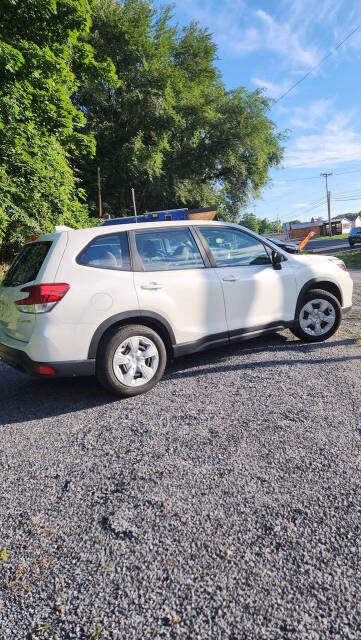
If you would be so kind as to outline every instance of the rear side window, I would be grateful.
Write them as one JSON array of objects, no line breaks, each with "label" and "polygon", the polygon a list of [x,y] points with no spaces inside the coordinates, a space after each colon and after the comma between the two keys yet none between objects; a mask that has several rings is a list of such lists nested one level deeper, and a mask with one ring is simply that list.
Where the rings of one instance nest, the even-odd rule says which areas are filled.
[{"label": "rear side window", "polygon": [[84,266],[115,270],[130,270],[130,257],[127,233],[123,232],[116,234],[99,236],[93,239],[80,253],[77,258],[77,263]]},{"label": "rear side window", "polygon": [[18,286],[35,280],[36,279],[46,257],[52,244],[52,241],[43,241],[29,244],[24,247],[11,266],[2,283],[2,286]]},{"label": "rear side window", "polygon": [[198,248],[189,230],[180,228],[168,228],[149,231],[143,231],[135,232],[136,247],[145,271],[153,271],[204,268],[204,264]]}]

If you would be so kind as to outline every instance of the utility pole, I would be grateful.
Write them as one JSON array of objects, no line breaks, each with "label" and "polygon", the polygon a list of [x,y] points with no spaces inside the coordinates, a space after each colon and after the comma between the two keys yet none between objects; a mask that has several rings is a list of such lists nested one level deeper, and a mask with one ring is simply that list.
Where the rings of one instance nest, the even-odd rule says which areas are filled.
[{"label": "utility pole", "polygon": [[325,177],[326,185],[326,191],[327,201],[328,213],[329,231],[329,235],[332,236],[332,225],[331,220],[330,199],[330,192],[328,189],[328,177],[332,175],[333,175],[331,171],[330,173],[321,173],[320,175],[321,177]]},{"label": "utility pole", "polygon": [[132,193],[133,205],[135,217],[135,221],[137,222],[137,214],[135,198],[134,188],[132,188],[131,191]]},{"label": "utility pole", "polygon": [[280,226],[279,215],[277,212],[277,233],[280,233]]},{"label": "utility pole", "polygon": [[102,209],[102,197],[101,188],[100,171],[100,167],[98,165],[98,193],[99,211],[99,218],[102,218],[103,214]]}]

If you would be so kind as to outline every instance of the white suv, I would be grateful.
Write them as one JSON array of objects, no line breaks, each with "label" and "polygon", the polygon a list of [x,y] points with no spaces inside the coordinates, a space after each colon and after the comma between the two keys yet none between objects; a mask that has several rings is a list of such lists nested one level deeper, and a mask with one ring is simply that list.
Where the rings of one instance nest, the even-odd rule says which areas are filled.
[{"label": "white suv", "polygon": [[343,262],[330,257],[290,255],[264,238],[237,225],[220,222],[176,222],[125,224],[80,230],[57,227],[54,233],[29,240],[10,268],[0,287],[0,356],[7,363],[29,373],[47,376],[70,376],[95,374],[103,386],[121,396],[131,396],[150,390],[162,377],[167,361],[175,357],[230,343],[287,327],[300,339],[307,342],[323,341],[332,336],[340,324],[342,312],[351,308],[353,284]]}]

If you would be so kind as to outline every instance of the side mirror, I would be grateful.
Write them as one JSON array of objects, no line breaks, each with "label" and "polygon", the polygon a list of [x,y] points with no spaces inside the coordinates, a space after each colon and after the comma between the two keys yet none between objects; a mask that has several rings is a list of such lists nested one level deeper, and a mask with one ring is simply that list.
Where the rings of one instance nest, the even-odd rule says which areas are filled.
[{"label": "side mirror", "polygon": [[282,255],[276,251],[274,250],[272,250],[272,264],[274,269],[277,270],[281,270],[282,268],[281,261],[282,263]]}]

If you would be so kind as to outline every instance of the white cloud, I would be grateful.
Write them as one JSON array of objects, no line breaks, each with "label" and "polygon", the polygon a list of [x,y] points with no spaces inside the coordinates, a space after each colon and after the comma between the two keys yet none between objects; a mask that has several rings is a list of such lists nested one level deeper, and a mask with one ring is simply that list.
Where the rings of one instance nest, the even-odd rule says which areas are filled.
[{"label": "white cloud", "polygon": [[268,49],[282,56],[287,56],[287,61],[300,64],[306,68],[312,67],[318,63],[319,57],[317,52],[314,46],[306,47],[301,44],[300,39],[300,35],[294,27],[293,22],[287,22],[277,23],[269,14],[262,10],[257,10],[256,15],[264,26],[263,33],[263,44],[264,48]]},{"label": "white cloud", "polygon": [[252,77],[251,80],[252,84],[259,88],[262,88],[266,90],[267,95],[273,98],[277,98],[289,88],[291,81],[287,81],[281,84],[274,83],[257,77]]},{"label": "white cloud", "polygon": [[[301,20],[303,26],[307,28],[309,24],[320,23],[331,25],[334,25],[337,20],[338,23],[338,14],[345,0],[319,0],[317,7],[317,12],[315,12],[315,4],[314,0],[293,0],[290,4],[290,0],[286,0],[290,15],[294,24],[299,24]],[[346,0],[349,8],[352,0]]]},{"label": "white cloud", "polygon": [[224,0],[221,4],[215,0],[178,0],[177,7],[187,13],[191,18],[199,21],[201,25],[209,28],[221,50],[236,56],[241,56],[258,51],[262,52],[267,51],[274,53],[281,58],[282,64],[291,67],[300,66],[304,69],[308,69],[318,63],[319,53],[314,45],[308,45],[302,40],[306,40],[301,20],[297,25],[293,20],[291,11],[287,10],[285,14],[285,19],[279,22],[263,9],[252,9],[252,3],[241,0]]},{"label": "white cloud", "polygon": [[309,203],[295,203],[297,204],[293,204],[292,207],[297,208],[303,208],[309,205]]},{"label": "white cloud", "polygon": [[326,169],[330,167],[354,160],[361,157],[361,135],[350,128],[350,116],[340,113],[335,116],[323,129],[320,133],[302,136],[296,139],[290,150],[286,152],[285,161],[285,167],[292,168],[299,168],[314,167]]},{"label": "white cloud", "polygon": [[332,100],[322,98],[311,103],[303,107],[293,107],[289,109],[282,108],[282,111],[287,112],[290,116],[290,125],[297,128],[305,128],[310,129],[319,128],[320,124],[320,121],[324,120],[329,116],[333,102]]},{"label": "white cloud", "polygon": [[277,190],[277,193],[281,192],[285,192],[293,190],[294,188],[292,185],[288,184],[284,181],[272,180],[272,182],[268,185],[270,189],[273,189],[275,186]]}]

